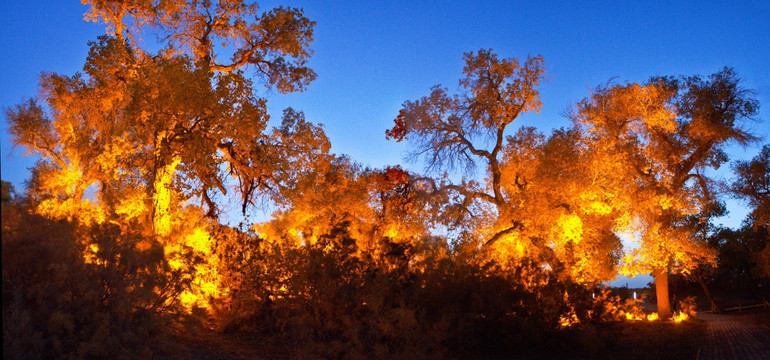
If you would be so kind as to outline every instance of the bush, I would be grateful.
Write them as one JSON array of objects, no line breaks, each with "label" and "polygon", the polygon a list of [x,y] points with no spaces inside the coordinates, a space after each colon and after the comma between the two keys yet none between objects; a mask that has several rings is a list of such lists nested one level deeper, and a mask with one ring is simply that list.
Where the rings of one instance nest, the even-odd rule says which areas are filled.
[{"label": "bush", "polygon": [[82,229],[70,222],[50,220],[30,213],[20,204],[3,204],[2,254],[3,308],[3,357],[9,359],[22,359],[149,358],[163,346],[163,335],[161,323],[173,304],[172,298],[184,285],[175,282],[175,274],[169,271],[160,246],[154,243],[145,251],[137,251],[135,245],[143,238],[138,231],[123,229],[115,225],[98,225]]},{"label": "bush", "polygon": [[230,270],[223,270],[232,293],[228,306],[220,308],[221,329],[228,331],[241,330],[258,332],[276,341],[288,344],[294,358],[402,358],[407,359],[486,358],[503,358],[552,354],[566,342],[577,343],[575,332],[563,330],[559,325],[562,315],[572,313],[582,321],[591,322],[595,304],[588,289],[575,283],[559,281],[555,272],[542,270],[536,263],[524,261],[514,269],[503,269],[491,263],[476,265],[459,258],[449,250],[421,252],[419,246],[392,243],[387,237],[372,252],[361,252],[347,230],[347,224],[342,223],[313,243],[295,246],[230,230],[220,231],[220,252]]},{"label": "bush", "polygon": [[678,301],[678,308],[677,306],[678,311],[692,317],[697,314],[697,308],[696,297],[690,296]]}]

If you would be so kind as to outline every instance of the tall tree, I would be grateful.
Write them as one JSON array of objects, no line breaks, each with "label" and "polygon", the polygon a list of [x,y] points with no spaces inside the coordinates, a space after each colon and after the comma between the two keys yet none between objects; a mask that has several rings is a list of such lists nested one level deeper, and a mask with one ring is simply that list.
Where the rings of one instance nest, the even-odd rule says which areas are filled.
[{"label": "tall tree", "polygon": [[[87,223],[99,214],[91,199],[85,198],[86,190],[95,185],[107,182],[121,171],[117,158],[133,152],[133,145],[125,141],[127,130],[123,124],[127,121],[125,112],[129,99],[127,85],[118,79],[124,75],[124,62],[128,57],[127,50],[115,43],[93,43],[84,68],[85,73],[72,76],[43,73],[40,83],[40,96],[38,100],[29,100],[5,112],[10,125],[9,131],[15,145],[23,147],[26,154],[37,154],[43,156],[35,166],[28,186],[31,194],[39,203],[37,211],[52,217],[76,218]],[[106,59],[103,53],[114,54]]]},{"label": "tall tree", "polygon": [[602,146],[625,167],[631,210],[641,236],[641,246],[626,258],[630,273],[652,272],[655,279],[659,315],[664,318],[671,316],[668,288],[669,271],[689,271],[702,261],[712,261],[714,254],[693,234],[695,230],[687,221],[687,216],[704,212],[715,196],[705,169],[718,167],[728,159],[723,149],[728,142],[747,144],[755,139],[744,127],[743,122],[758,113],[758,103],[749,91],[740,87],[740,80],[732,69],[726,68],[706,78],[695,76],[677,78],[671,77],[654,78],[644,85],[636,84],[613,85],[596,89],[592,96],[580,102],[573,116],[573,120],[584,127],[594,142]]},{"label": "tall tree", "polygon": [[[197,67],[183,56],[170,59],[160,59],[140,68],[137,76],[143,80],[135,83],[131,108],[134,134],[138,143],[145,144],[146,164],[153,182],[153,216],[156,232],[163,236],[169,232],[169,213],[174,195],[172,184],[178,171],[193,184],[189,194],[199,196],[208,207],[211,214],[215,213],[212,190],[226,193],[226,180],[229,174],[236,178],[242,198],[243,210],[253,197],[277,185],[289,176],[294,166],[311,165],[313,156],[328,151],[329,145],[321,128],[306,122],[302,113],[290,110],[284,113],[282,124],[273,131],[268,130],[268,119],[265,100],[254,96],[252,83],[241,72],[223,73],[213,76],[207,69]],[[227,171],[221,171],[220,164],[227,164]]]},{"label": "tall tree", "polygon": [[753,209],[749,217],[746,221],[747,228],[750,223],[752,229],[742,229],[743,237],[749,239],[753,236],[758,244],[764,242],[764,246],[758,245],[751,254],[756,265],[756,277],[770,278],[770,240],[770,145],[764,145],[759,154],[749,161],[739,161],[734,164],[733,169],[737,176],[731,187],[734,194],[746,200]]},{"label": "tall tree", "polygon": [[[240,70],[252,66],[261,81],[283,93],[301,90],[315,78],[315,73],[306,66],[314,23],[304,17],[301,10],[278,8],[259,14],[257,4],[246,4],[242,1],[153,1],[141,2],[125,1],[109,2],[93,1],[90,16],[113,26],[118,40],[126,27],[121,28],[124,16],[132,18],[135,26],[151,25],[160,31],[167,46],[158,56],[154,56],[148,73],[140,74],[141,78],[158,80],[140,83],[139,92],[147,96],[138,96],[137,122],[143,126],[142,143],[152,144],[153,194],[153,221],[156,233],[165,237],[169,232],[171,184],[180,163],[186,165],[187,175],[202,182],[200,194],[212,212],[214,204],[207,192],[211,189],[225,190],[217,176],[217,164],[227,162],[231,173],[238,178],[244,206],[257,191],[267,189],[271,164],[279,155],[265,150],[266,139],[257,139],[268,121],[264,100],[253,96],[253,85]],[[307,127],[303,119],[294,130],[287,128],[296,118],[288,120],[276,138],[286,138],[291,131],[319,130]],[[301,148],[290,148],[300,153],[315,153],[309,148],[325,141],[307,138],[295,144],[308,146]],[[222,61],[216,56],[228,46],[233,50],[230,61]]]},{"label": "tall tree", "polygon": [[[432,173],[460,168],[468,175],[479,167],[487,171],[484,183],[465,179],[460,183],[429,178],[415,179],[415,189],[445,201],[444,216],[453,218],[453,225],[459,225],[479,239],[481,248],[489,249],[498,264],[527,257],[548,265],[556,271],[569,270],[566,274],[582,281],[591,282],[610,276],[617,258],[618,241],[612,230],[615,225],[608,217],[616,212],[601,191],[601,184],[586,184],[588,165],[592,160],[588,151],[580,146],[582,135],[577,129],[555,131],[549,139],[530,128],[522,128],[512,135],[511,125],[522,113],[540,110],[541,104],[537,87],[544,74],[542,57],[530,57],[522,63],[513,58],[500,59],[488,49],[465,55],[464,78],[459,82],[463,93],[451,96],[445,88],[434,87],[430,95],[416,101],[406,101],[395,122],[395,126],[385,134],[397,140],[407,139],[412,147],[409,160],[424,159],[427,171]],[[606,271],[597,271],[600,263],[605,265]]]},{"label": "tall tree", "polygon": [[[83,191],[98,180],[92,169],[101,165],[93,159],[104,153],[111,154],[123,166],[113,166],[112,173],[132,173],[150,182],[151,210],[155,232],[163,238],[169,234],[173,199],[184,193],[174,189],[174,181],[186,183],[189,195],[200,197],[212,216],[216,212],[213,192],[226,193],[226,177],[232,174],[237,180],[244,207],[256,196],[290,177],[291,162],[299,165],[299,158],[328,151],[328,142],[320,127],[307,123],[299,112],[287,112],[281,126],[273,131],[267,129],[266,101],[256,96],[253,82],[243,70],[253,69],[258,80],[281,92],[302,91],[316,75],[306,65],[314,23],[305,18],[299,9],[278,8],[260,14],[256,5],[240,1],[87,1],[91,8],[86,19],[105,22],[114,36],[92,44],[91,55],[84,69],[89,77],[48,76],[43,88],[65,89],[69,92],[46,90],[48,104],[52,111],[50,115],[33,101],[8,113],[16,141],[46,157],[38,172],[44,174],[53,172],[77,174],[76,188],[72,190],[75,203],[81,203]],[[138,47],[133,34],[152,28],[158,31],[166,47],[154,56]],[[233,53],[228,62],[216,56],[227,46]],[[75,92],[76,88],[96,88],[100,91],[90,96]],[[92,111],[109,104],[109,111]],[[48,186],[57,182],[46,180],[40,182]],[[47,85],[54,80],[66,85]],[[221,171],[220,164],[227,164],[227,171]],[[80,119],[71,114],[82,111]],[[95,133],[102,142],[94,143]],[[68,132],[75,140],[62,136]],[[114,132],[104,131],[105,125]]]},{"label": "tall tree", "polygon": [[770,145],[764,145],[759,154],[750,161],[739,161],[734,164],[733,169],[737,176],[731,187],[732,192],[738,196],[748,201],[749,205],[753,208],[751,215],[755,227],[764,227],[770,231]]},{"label": "tall tree", "polygon": [[[524,112],[539,110],[542,105],[536,88],[545,72],[542,57],[530,57],[522,65],[516,58],[500,59],[489,50],[481,50],[476,53],[466,53],[464,59],[466,64],[463,70],[465,78],[460,80],[463,95],[450,95],[447,89],[435,85],[430,95],[416,101],[405,102],[396,119],[394,128],[387,131],[387,136],[397,140],[408,139],[413,149],[408,158],[412,160],[425,159],[426,171],[435,173],[460,167],[467,174],[473,173],[481,165],[491,178],[487,187],[480,187],[473,181],[459,185],[449,185],[441,189],[435,188],[435,182],[431,181],[434,192],[451,191],[459,193],[466,208],[477,199],[495,207],[502,213],[506,213],[509,205],[503,193],[502,174],[500,169],[502,153],[505,145],[505,130]],[[504,227],[494,233],[486,242],[492,244],[507,233],[515,231],[518,225],[514,223]]]},{"label": "tall tree", "polygon": [[[47,107],[31,101],[8,112],[15,141],[44,157],[36,172],[38,189],[49,201],[50,214],[66,210],[70,214],[84,214],[83,205],[92,199],[84,194],[91,188],[101,202],[96,210],[125,214],[125,218],[147,217],[154,234],[163,245],[172,266],[188,258],[187,249],[201,250],[211,243],[207,231],[191,227],[205,227],[205,221],[189,221],[191,200],[199,199],[210,217],[217,216],[217,195],[228,195],[232,182],[240,194],[243,212],[258,197],[275,192],[295,179],[298,166],[312,167],[315,158],[326,153],[330,147],[322,128],[305,121],[302,113],[287,109],[279,126],[269,129],[265,98],[258,97],[255,81],[283,93],[303,90],[316,76],[306,65],[314,24],[297,9],[279,8],[260,13],[256,4],[246,4],[242,1],[118,1],[86,1],[92,8],[86,18],[108,24],[110,36],[104,36],[92,43],[89,58],[84,67],[84,75],[67,76],[53,75],[44,78],[44,97]],[[142,48],[137,35],[156,30],[163,48],[153,55]]]}]

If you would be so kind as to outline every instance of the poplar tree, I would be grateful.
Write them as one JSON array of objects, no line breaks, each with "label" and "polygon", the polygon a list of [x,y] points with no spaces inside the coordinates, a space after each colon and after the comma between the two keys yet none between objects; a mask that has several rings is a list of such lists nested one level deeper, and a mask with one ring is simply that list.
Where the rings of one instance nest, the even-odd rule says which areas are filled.
[{"label": "poplar tree", "polygon": [[600,87],[589,97],[578,103],[572,119],[585,128],[595,146],[603,148],[609,162],[613,159],[626,177],[626,186],[618,189],[625,191],[629,210],[635,224],[633,231],[641,235],[640,246],[625,258],[627,274],[652,273],[655,280],[659,314],[663,319],[672,316],[668,288],[668,276],[671,271],[688,273],[703,262],[714,262],[714,253],[694,233],[697,229],[687,220],[690,216],[706,213],[716,196],[714,182],[708,175],[708,170],[717,168],[729,159],[723,148],[730,143],[747,144],[757,139],[747,130],[746,122],[757,114],[759,105],[752,92],[743,88],[737,75],[732,69],[727,68],[705,78],[700,76],[678,77],[657,77],[644,84],[625,84]]}]

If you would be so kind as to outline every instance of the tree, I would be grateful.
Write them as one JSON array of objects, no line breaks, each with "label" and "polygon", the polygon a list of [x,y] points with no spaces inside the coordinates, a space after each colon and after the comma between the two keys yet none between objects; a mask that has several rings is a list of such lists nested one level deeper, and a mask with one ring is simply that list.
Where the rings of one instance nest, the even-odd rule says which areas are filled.
[{"label": "tree", "polygon": [[[163,246],[173,268],[193,258],[187,251],[209,259],[211,240],[206,229],[209,222],[199,218],[204,208],[207,216],[217,217],[219,196],[228,196],[233,184],[240,197],[243,211],[259,197],[274,193],[294,180],[299,167],[312,167],[316,158],[328,152],[329,144],[322,128],[306,121],[302,113],[287,108],[280,125],[270,130],[265,99],[256,95],[255,79],[282,93],[303,90],[316,76],[306,65],[314,23],[304,17],[301,10],[278,8],[259,14],[257,6],[238,1],[90,1],[91,11],[86,18],[107,23],[113,36],[103,36],[93,44],[82,76],[48,75],[43,80],[45,107],[33,100],[7,112],[15,142],[44,157],[30,182],[49,215],[85,218],[85,208],[96,214],[87,218],[98,222],[113,218],[112,213],[123,215],[125,219],[137,218],[148,225]],[[134,35],[155,28],[164,47],[154,55],[143,49]],[[230,61],[216,55],[229,52],[225,48],[233,49]],[[199,199],[201,207],[191,204]]]},{"label": "tree", "polygon": [[16,196],[15,193],[16,192],[14,186],[10,182],[4,181],[0,181],[1,186],[0,201],[3,204],[10,203],[14,198]]},{"label": "tree", "polygon": [[585,140],[585,135],[577,128],[554,130],[550,136],[536,135],[541,139],[535,143],[528,143],[527,139],[535,134],[533,129],[523,128],[509,139],[502,166],[504,190],[510,204],[517,204],[506,217],[520,220],[523,225],[519,232],[518,242],[528,238],[524,243],[531,253],[546,257],[550,266],[562,274],[562,278],[568,277],[583,284],[593,284],[613,278],[620,255],[621,243],[615,232],[626,227],[622,197],[617,195],[616,188],[622,184],[614,168],[604,161],[600,150],[592,148]]},{"label": "tree", "polygon": [[[210,214],[216,212],[208,192],[211,188],[226,193],[216,164],[228,163],[230,174],[237,177],[245,208],[251,196],[268,187],[269,165],[278,155],[265,150],[265,137],[256,140],[254,135],[264,130],[268,120],[264,100],[252,95],[253,85],[239,69],[252,65],[261,80],[283,93],[301,90],[315,78],[315,73],[305,65],[314,24],[304,17],[301,10],[278,8],[259,15],[257,4],[246,4],[242,1],[146,1],[142,2],[126,1],[111,2],[93,1],[87,18],[108,23],[120,43],[128,27],[122,25],[124,16],[132,17],[134,27],[153,26],[160,30],[167,48],[156,56],[142,59],[147,65],[137,70],[136,79],[146,80],[137,84],[134,125],[138,125],[137,141],[150,145],[153,186],[153,224],[159,236],[167,236],[170,230],[171,185],[178,166],[182,164],[187,176],[200,181],[202,186],[198,194],[208,206]],[[304,121],[296,122],[298,129],[288,129],[288,124],[298,119],[291,118],[277,137],[287,137],[291,131],[320,130],[306,127]],[[309,147],[320,145],[326,140],[307,139],[296,143],[307,147],[296,149],[297,153],[314,153]],[[216,55],[221,51],[220,44],[234,48],[231,62],[220,62]]]},{"label": "tree", "polygon": [[[300,10],[279,8],[259,15],[256,4],[245,4],[241,1],[88,1],[92,8],[85,18],[107,23],[115,38],[104,37],[92,45],[91,53],[84,69],[88,77],[49,76],[52,80],[45,83],[46,98],[53,111],[50,115],[33,101],[8,112],[16,142],[44,155],[44,163],[39,166],[41,177],[53,172],[69,178],[61,181],[41,180],[39,184],[75,183],[75,190],[65,191],[75,204],[82,203],[82,193],[93,184],[104,179],[99,162],[93,159],[104,153],[113,155],[112,167],[106,177],[119,173],[150,182],[151,212],[155,231],[161,238],[169,235],[172,205],[183,192],[173,183],[182,181],[190,191],[183,198],[198,196],[207,207],[210,215],[217,214],[212,192],[227,193],[225,180],[229,174],[237,179],[244,207],[256,196],[282,181],[276,172],[289,171],[286,165],[302,156],[326,151],[328,143],[321,129],[306,122],[300,113],[288,112],[281,127],[271,132],[266,128],[268,120],[264,100],[254,95],[254,85],[241,70],[253,67],[258,78],[281,92],[301,91],[316,76],[306,65],[314,23],[305,18]],[[126,23],[137,32],[153,27],[159,31],[166,47],[154,56],[142,51]],[[218,60],[219,44],[233,47],[231,62]],[[111,105],[108,112],[87,111],[101,104]],[[228,171],[222,172],[219,164],[227,164]],[[86,114],[78,117],[72,113],[79,110]],[[79,206],[73,206],[72,213],[80,212]],[[90,91],[93,96],[84,96],[83,91]],[[93,143],[94,133],[101,142]],[[55,81],[65,85],[47,85]],[[125,41],[124,32],[132,42]]]},{"label": "tree", "polygon": [[[737,176],[731,187],[732,193],[748,201],[753,210],[746,222],[751,224],[753,232],[743,228],[742,233],[749,233],[743,236],[749,238],[753,236],[767,245],[770,231],[770,145],[764,145],[759,154],[750,161],[739,161],[734,164],[733,169]],[[751,253],[752,259],[757,265],[755,272],[757,277],[770,277],[770,246],[765,245],[763,249],[761,245]]]},{"label": "tree", "polygon": [[728,159],[722,148],[729,142],[747,144],[755,139],[742,125],[744,120],[749,119],[758,112],[758,102],[752,98],[753,93],[740,87],[740,80],[732,69],[726,68],[706,78],[698,76],[653,78],[646,84],[612,85],[596,89],[592,95],[578,104],[572,120],[583,126],[594,142],[599,144],[624,165],[631,210],[641,236],[641,247],[626,258],[629,273],[652,272],[655,279],[659,315],[664,318],[671,315],[667,284],[669,270],[687,272],[702,261],[712,261],[714,254],[700,241],[693,236],[694,229],[685,221],[687,216],[702,213],[715,197],[712,184],[705,172],[707,168],[717,168]]},{"label": "tree", "polygon": [[[463,70],[466,77],[459,82],[465,93],[461,95],[449,95],[448,90],[435,85],[430,95],[414,102],[405,102],[396,119],[394,128],[388,131],[386,135],[397,140],[407,139],[414,148],[408,158],[415,161],[422,157],[426,160],[426,171],[434,173],[443,170],[452,170],[460,166],[467,174],[473,173],[480,160],[490,177],[488,189],[479,188],[473,181],[459,185],[448,185],[439,190],[432,181],[433,192],[452,191],[460,193],[463,198],[462,205],[467,209],[474,201],[479,200],[495,207],[502,213],[506,212],[508,205],[503,193],[502,176],[500,165],[505,143],[505,132],[509,125],[523,113],[529,111],[538,111],[542,105],[536,88],[544,73],[542,57],[530,57],[523,65],[513,58],[500,60],[489,50],[481,50],[476,53],[465,53],[464,58],[466,65]],[[495,232],[487,241],[490,245],[507,233],[515,231],[518,225],[512,224]],[[491,142],[490,148],[484,148],[485,142]]]},{"label": "tree", "polygon": [[[37,154],[43,156],[33,169],[28,191],[39,203],[37,211],[50,217],[74,219],[87,223],[103,216],[93,200],[85,197],[86,190],[99,183],[103,185],[121,171],[117,158],[133,152],[133,144],[126,142],[125,135],[128,129],[123,126],[128,99],[127,88],[119,79],[124,72],[120,63],[127,57],[126,51],[114,43],[93,43],[84,69],[87,76],[79,74],[72,76],[53,74],[43,74],[40,83],[40,100],[30,100],[5,111],[10,125],[9,130],[15,146],[22,146],[26,154]],[[112,53],[112,57],[104,58],[103,53]]]},{"label": "tree", "polygon": [[[149,28],[156,29],[167,48],[159,54],[164,56],[187,55],[211,71],[229,73],[252,65],[267,85],[274,86],[282,93],[303,90],[317,75],[305,64],[311,53],[308,46],[313,39],[313,28],[315,23],[305,18],[301,9],[279,7],[260,14],[257,3],[247,4],[241,0],[82,0],[91,7],[85,16],[85,20],[106,23],[108,32],[122,44],[125,32],[130,39],[134,39],[133,33],[139,33]],[[222,61],[217,54],[231,54],[230,61]],[[124,20],[128,16],[130,27]]]},{"label": "tree", "polygon": [[464,78],[460,82],[463,94],[450,96],[447,90],[436,85],[430,95],[419,100],[405,102],[395,121],[395,126],[386,132],[387,137],[399,140],[407,139],[413,149],[407,157],[411,160],[425,159],[427,173],[462,168],[466,175],[481,167],[486,171],[485,183],[464,179],[460,184],[425,177],[414,180],[414,187],[418,191],[444,201],[443,214],[453,220],[450,226],[461,228],[480,242],[479,246],[490,251],[498,264],[527,257],[562,273],[566,266],[567,275],[582,282],[591,283],[610,276],[617,258],[618,239],[613,234],[615,211],[598,182],[588,183],[601,177],[596,175],[604,172],[605,167],[593,170],[587,165],[595,163],[586,148],[581,147],[582,135],[578,129],[558,130],[548,139],[531,128],[523,128],[509,136],[510,126],[522,113],[540,110],[541,104],[537,87],[544,74],[543,57],[530,57],[522,63],[513,58],[500,59],[488,49],[465,54]]},{"label": "tree", "polygon": [[750,161],[738,161],[733,166],[733,170],[737,176],[731,187],[732,192],[736,195],[748,201],[750,206],[753,208],[751,215],[755,227],[764,227],[770,231],[770,145],[764,145],[759,154]]},{"label": "tree", "polygon": [[718,250],[718,263],[714,277],[720,287],[727,290],[745,290],[756,291],[756,284],[760,279],[769,277],[767,271],[767,264],[763,262],[768,242],[768,234],[764,228],[753,228],[748,222],[738,229],[724,228],[710,236],[710,244]]},{"label": "tree", "polygon": [[279,241],[284,245],[293,246],[313,244],[323,235],[328,234],[336,228],[344,225],[351,238],[355,240],[358,251],[366,256],[380,257],[385,251],[386,243],[415,247],[428,236],[427,227],[430,222],[429,215],[422,211],[421,204],[410,187],[411,175],[399,167],[388,167],[381,170],[365,169],[343,156],[330,156],[301,172],[290,186],[283,187],[274,198],[278,207],[270,221],[255,225],[255,229],[265,238],[274,241]]},{"label": "tree", "polygon": [[[281,126],[271,131],[267,128],[269,118],[266,112],[266,101],[252,95],[252,83],[239,72],[221,74],[214,76],[205,69],[197,68],[187,58],[175,58],[139,69],[140,80],[134,88],[132,111],[137,115],[132,119],[137,143],[147,144],[144,148],[144,158],[153,183],[153,216],[156,232],[162,236],[169,234],[171,199],[182,194],[171,188],[178,170],[189,182],[187,195],[198,196],[214,215],[216,211],[212,191],[227,194],[226,180],[229,175],[236,177],[244,211],[253,198],[289,179],[294,166],[311,166],[316,155],[328,152],[329,144],[321,128],[306,122],[302,113],[289,110],[285,112]],[[227,164],[227,172],[220,171],[221,164]]]}]

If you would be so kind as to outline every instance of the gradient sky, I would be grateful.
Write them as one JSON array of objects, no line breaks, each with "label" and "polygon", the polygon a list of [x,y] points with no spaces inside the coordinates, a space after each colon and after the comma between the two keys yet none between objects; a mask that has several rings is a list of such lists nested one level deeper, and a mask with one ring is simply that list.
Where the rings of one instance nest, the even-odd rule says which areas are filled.
[{"label": "gradient sky", "polygon": [[[332,151],[373,167],[403,163],[404,144],[386,141],[384,135],[403,102],[423,97],[435,83],[456,90],[463,66],[462,53],[492,48],[501,58],[543,54],[549,80],[539,87],[544,105],[540,114],[527,114],[518,125],[534,126],[544,131],[570,125],[563,115],[572,104],[589,94],[589,90],[612,80],[616,82],[642,82],[655,75],[708,75],[728,66],[735,68],[746,88],[755,90],[762,107],[753,129],[767,144],[770,133],[770,4],[767,0],[737,1],[328,1],[260,1],[262,9],[283,5],[303,8],[307,17],[317,22],[311,64],[319,76],[305,93],[285,95],[263,92],[274,119],[279,119],[282,109],[289,106],[305,112],[307,120],[323,124],[332,144]],[[71,75],[82,68],[88,49],[87,42],[106,32],[103,24],[86,23],[81,18],[87,8],[78,1],[45,1],[1,0],[0,7],[0,106],[5,109],[37,94],[38,75],[44,71]],[[34,159],[23,156],[22,149],[12,149],[4,114],[0,142],[3,179],[22,189]],[[727,202],[732,215],[722,222],[735,227],[747,213],[741,201]],[[749,159],[758,153],[760,145],[745,149],[731,148],[733,158]],[[421,164],[406,164],[408,169],[420,171]],[[724,170],[718,176],[730,175]]]}]

